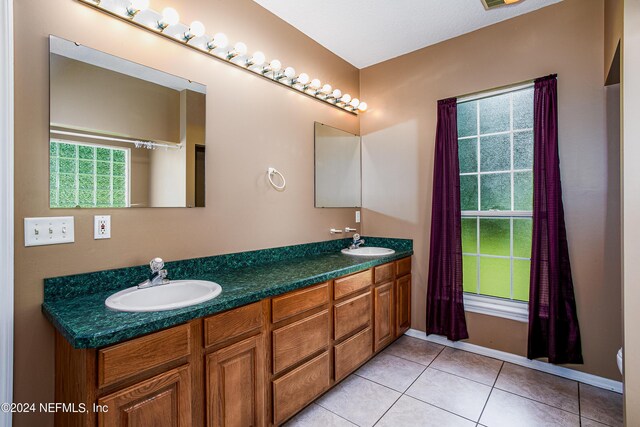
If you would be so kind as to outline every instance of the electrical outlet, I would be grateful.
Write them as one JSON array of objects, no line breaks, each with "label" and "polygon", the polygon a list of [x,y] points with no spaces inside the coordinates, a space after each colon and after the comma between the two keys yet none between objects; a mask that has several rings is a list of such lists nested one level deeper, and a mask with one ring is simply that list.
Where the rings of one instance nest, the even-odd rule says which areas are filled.
[{"label": "electrical outlet", "polygon": [[42,217],[40,218],[24,218],[24,226],[25,246],[35,246],[74,243],[74,217]]},{"label": "electrical outlet", "polygon": [[361,221],[361,211],[357,210],[359,211],[355,211],[355,221],[356,223],[360,223]]},{"label": "electrical outlet", "polygon": [[94,216],[94,240],[103,239],[111,239],[111,219],[110,215],[104,215],[102,216]]}]

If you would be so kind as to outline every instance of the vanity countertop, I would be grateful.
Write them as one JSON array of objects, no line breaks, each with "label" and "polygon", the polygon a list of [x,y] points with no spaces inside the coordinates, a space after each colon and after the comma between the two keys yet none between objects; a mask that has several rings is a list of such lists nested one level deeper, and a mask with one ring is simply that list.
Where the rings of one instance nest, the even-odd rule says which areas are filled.
[{"label": "vanity countertop", "polygon": [[166,266],[172,279],[208,280],[219,283],[223,290],[219,296],[201,304],[174,310],[155,312],[121,312],[108,309],[103,302],[113,292],[133,286],[144,279],[148,267],[141,266],[49,279],[45,279],[45,297],[42,309],[45,315],[65,338],[76,348],[97,348],[113,344],[195,319],[231,309],[311,285],[360,271],[395,260],[411,256],[413,252],[411,240],[399,239],[371,238],[365,237],[371,245],[388,247],[397,250],[393,255],[378,257],[353,257],[339,253],[339,249],[345,247],[346,239],[196,259],[170,262]]}]

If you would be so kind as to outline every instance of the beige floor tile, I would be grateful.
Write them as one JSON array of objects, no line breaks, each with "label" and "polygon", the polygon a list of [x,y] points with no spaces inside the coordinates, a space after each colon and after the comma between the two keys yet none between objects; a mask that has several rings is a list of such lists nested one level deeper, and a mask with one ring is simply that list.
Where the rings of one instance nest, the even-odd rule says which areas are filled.
[{"label": "beige floor tile", "polygon": [[605,424],[603,424],[593,420],[583,417],[581,417],[581,427],[609,427]]},{"label": "beige floor tile", "polygon": [[390,354],[424,365],[429,365],[442,350],[445,347],[440,345],[404,335],[382,352],[386,354]]},{"label": "beige floor tile", "polygon": [[491,391],[491,387],[455,375],[429,368],[414,382],[414,384],[407,390],[406,394],[413,397],[471,420],[478,421],[483,408]]},{"label": "beige floor tile", "polygon": [[585,417],[613,427],[623,426],[623,399],[622,395],[617,393],[581,383],[580,386],[580,399],[581,415]]},{"label": "beige floor tile", "polygon": [[420,375],[424,370],[426,366],[388,354],[380,353],[366,364],[356,371],[356,374],[363,377],[403,393]]},{"label": "beige floor tile", "polygon": [[457,375],[492,386],[499,372],[503,362],[495,359],[476,354],[446,347],[432,363],[430,367],[434,368]]},{"label": "beige floor tile", "polygon": [[576,427],[580,426],[580,420],[578,415],[565,411],[519,396],[494,388],[479,423],[488,427],[543,427],[550,426],[559,427]]},{"label": "beige floor tile", "polygon": [[351,375],[336,386],[326,394],[318,399],[316,403],[326,409],[362,427],[373,426],[382,416],[395,402],[399,398],[401,394],[391,389],[355,375]]},{"label": "beige floor tile", "polygon": [[417,426],[424,427],[475,427],[475,423],[463,418],[408,396],[403,395],[391,408],[376,425],[376,427],[413,427]]},{"label": "beige floor tile", "polygon": [[574,381],[527,368],[508,363],[505,363],[501,370],[495,385],[495,387],[525,397],[568,411],[579,414],[578,382]]},{"label": "beige floor tile", "polygon": [[356,427],[356,425],[344,419],[322,407],[315,404],[311,404],[284,425],[287,427]]}]

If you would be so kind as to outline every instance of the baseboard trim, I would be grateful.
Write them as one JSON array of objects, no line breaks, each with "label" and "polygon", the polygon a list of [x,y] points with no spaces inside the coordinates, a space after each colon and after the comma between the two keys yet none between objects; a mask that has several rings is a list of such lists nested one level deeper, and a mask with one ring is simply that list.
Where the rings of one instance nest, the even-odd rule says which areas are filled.
[{"label": "baseboard trim", "polygon": [[521,366],[555,375],[619,393],[623,392],[623,383],[591,374],[537,360],[530,360],[525,357],[464,342],[457,342],[451,341],[442,336],[436,335],[431,335],[427,336],[425,332],[414,329],[410,329],[404,334],[412,337],[450,347],[490,357]]}]

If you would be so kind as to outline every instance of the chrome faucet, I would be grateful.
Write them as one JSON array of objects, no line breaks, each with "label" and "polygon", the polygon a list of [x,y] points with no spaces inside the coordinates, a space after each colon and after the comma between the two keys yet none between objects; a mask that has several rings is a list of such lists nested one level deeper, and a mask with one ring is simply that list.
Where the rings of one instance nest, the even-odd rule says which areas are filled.
[{"label": "chrome faucet", "polygon": [[166,269],[163,269],[164,263],[162,259],[157,257],[150,261],[150,266],[151,272],[148,279],[138,285],[138,289],[142,289],[162,285],[168,284],[171,282],[167,277],[168,274]]},{"label": "chrome faucet", "polygon": [[353,239],[352,243],[349,247],[349,249],[356,249],[358,248],[365,243],[365,240],[364,239],[360,239],[360,235],[357,233],[353,235]]}]

